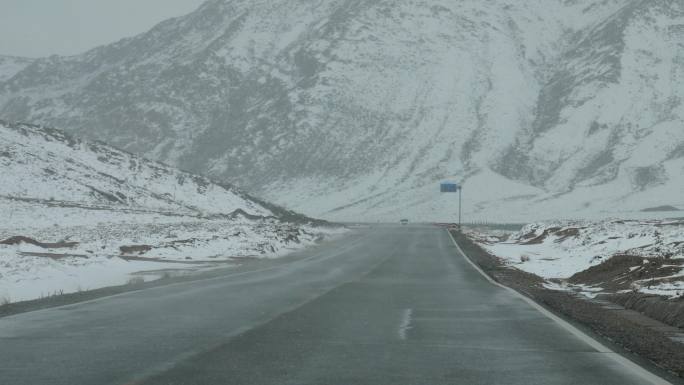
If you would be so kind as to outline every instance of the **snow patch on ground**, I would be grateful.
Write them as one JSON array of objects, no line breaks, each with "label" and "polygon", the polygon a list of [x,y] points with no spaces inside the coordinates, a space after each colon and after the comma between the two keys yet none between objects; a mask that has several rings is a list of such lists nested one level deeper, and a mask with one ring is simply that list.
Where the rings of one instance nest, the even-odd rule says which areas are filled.
[{"label": "snow patch on ground", "polygon": [[[154,215],[150,215],[144,222],[139,214],[128,217],[125,213],[118,213],[117,221],[109,223],[103,222],[91,225],[61,226],[26,228],[0,228],[0,242],[19,235],[43,242],[78,242],[74,248],[46,248],[26,243],[11,245],[0,245],[0,302],[13,302],[130,283],[153,280],[172,275],[189,274],[219,267],[234,266],[246,258],[276,258],[314,244],[324,239],[342,234],[347,230],[342,228],[309,226],[284,223],[274,219],[254,219],[218,220],[177,217],[175,222],[167,219],[163,222],[155,222]],[[88,213],[83,209],[81,219],[98,213]]]},{"label": "snow patch on ground", "polygon": [[[526,225],[520,231],[507,234],[495,234],[475,229],[469,230],[468,235],[491,253],[501,258],[508,264],[514,267],[553,281],[549,286],[559,289],[571,288],[591,297],[604,289],[599,285],[568,284],[567,279],[592,267],[597,267],[612,258],[643,258],[642,266],[631,266],[626,273],[635,273],[629,277],[639,277],[638,273],[655,260],[658,268],[663,271],[682,271],[673,275],[665,276],[657,276],[649,275],[643,279],[634,279],[631,286],[632,290],[671,297],[681,296],[684,292],[684,228],[684,220],[678,219],[669,220],[615,220],[593,221],[558,221],[542,222]],[[625,274],[625,280],[631,279]]]},{"label": "snow patch on ground", "polygon": [[[0,242],[16,236],[23,236],[42,242],[78,242],[73,248],[48,249],[28,244],[0,245],[0,303],[21,301],[106,287],[154,280],[170,276],[193,274],[211,269],[235,266],[245,259],[256,258],[277,258],[327,239],[344,234],[347,230],[341,227],[324,227],[283,222],[273,218],[260,218],[212,219],[154,213],[130,213],[112,210],[94,210],[58,207],[41,207],[19,202],[15,207],[4,201],[4,212],[13,209],[12,222],[0,223]],[[135,251],[126,251],[122,248],[130,247]]]}]

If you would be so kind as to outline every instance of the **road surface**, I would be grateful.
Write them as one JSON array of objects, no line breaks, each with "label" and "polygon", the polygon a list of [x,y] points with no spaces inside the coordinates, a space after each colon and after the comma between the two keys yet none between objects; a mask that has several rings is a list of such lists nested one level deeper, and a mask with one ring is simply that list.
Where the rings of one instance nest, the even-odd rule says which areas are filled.
[{"label": "road surface", "polygon": [[128,293],[79,304],[21,314],[0,319],[0,383],[10,385],[77,384],[278,384],[409,384],[413,385],[466,384],[641,384],[650,383],[633,370],[616,361],[614,353],[600,352],[516,295],[487,281],[462,257],[446,231],[435,227],[404,226],[371,228],[297,254],[283,263],[279,261],[255,271],[234,273],[205,280],[186,282]]}]

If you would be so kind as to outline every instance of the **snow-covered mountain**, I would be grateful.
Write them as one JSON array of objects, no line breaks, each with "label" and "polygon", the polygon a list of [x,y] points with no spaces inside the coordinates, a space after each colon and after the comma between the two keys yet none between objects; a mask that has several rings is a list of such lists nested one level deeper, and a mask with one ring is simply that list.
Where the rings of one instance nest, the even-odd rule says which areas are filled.
[{"label": "snow-covered mountain", "polygon": [[684,206],[684,82],[684,4],[669,0],[481,0],[303,1],[209,0],[192,14],[163,22],[145,34],[75,56],[39,59],[0,83],[0,116],[10,120],[35,122],[62,127],[189,170],[234,183],[254,193],[311,215],[337,219],[451,219],[457,208],[453,197],[438,194],[437,182],[445,178],[463,180],[466,219],[517,220],[585,216],[605,216],[665,205]]}]

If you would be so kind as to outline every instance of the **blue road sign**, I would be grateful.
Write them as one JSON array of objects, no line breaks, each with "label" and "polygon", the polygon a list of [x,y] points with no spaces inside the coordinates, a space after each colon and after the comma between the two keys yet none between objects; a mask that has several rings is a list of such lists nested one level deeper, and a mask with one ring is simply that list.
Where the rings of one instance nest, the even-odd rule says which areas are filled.
[{"label": "blue road sign", "polygon": [[457,192],[461,189],[460,188],[459,184],[452,182],[444,182],[440,184],[440,191],[444,193],[453,193]]},{"label": "blue road sign", "polygon": [[462,187],[459,183],[447,181],[440,183],[440,191],[443,193],[454,193],[459,192],[459,200],[458,219],[458,223],[459,229],[461,226],[461,213]]}]

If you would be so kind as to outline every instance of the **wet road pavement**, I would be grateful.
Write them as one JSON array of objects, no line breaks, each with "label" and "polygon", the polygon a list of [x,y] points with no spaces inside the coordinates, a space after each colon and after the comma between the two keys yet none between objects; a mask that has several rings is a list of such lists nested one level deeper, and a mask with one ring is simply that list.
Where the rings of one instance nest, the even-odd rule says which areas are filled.
[{"label": "wet road pavement", "polygon": [[360,230],[345,238],[300,253],[289,263],[277,263],[262,269],[122,294],[94,301],[0,318],[0,383],[5,384],[369,384],[642,384],[651,383],[615,359],[616,353],[598,350],[537,310],[520,297],[487,281],[462,257],[446,231],[437,227],[403,226]]}]

